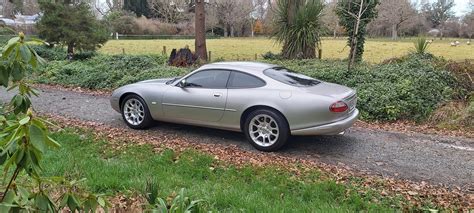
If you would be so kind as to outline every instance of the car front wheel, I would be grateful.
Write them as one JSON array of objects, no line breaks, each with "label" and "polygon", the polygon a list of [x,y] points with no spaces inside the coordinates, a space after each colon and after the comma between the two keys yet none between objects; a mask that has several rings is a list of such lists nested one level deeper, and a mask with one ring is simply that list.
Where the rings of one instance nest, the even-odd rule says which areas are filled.
[{"label": "car front wheel", "polygon": [[248,141],[257,149],[263,151],[275,151],[282,147],[286,142],[289,136],[289,127],[285,119],[278,113],[272,110],[263,109],[252,112],[247,116],[244,128],[244,132],[246,136]]},{"label": "car front wheel", "polygon": [[149,110],[144,100],[140,96],[132,94],[134,95],[129,95],[125,97],[122,103],[121,112],[122,110],[122,116],[125,122],[130,128],[135,129],[145,129],[150,126],[153,120],[151,117]]}]

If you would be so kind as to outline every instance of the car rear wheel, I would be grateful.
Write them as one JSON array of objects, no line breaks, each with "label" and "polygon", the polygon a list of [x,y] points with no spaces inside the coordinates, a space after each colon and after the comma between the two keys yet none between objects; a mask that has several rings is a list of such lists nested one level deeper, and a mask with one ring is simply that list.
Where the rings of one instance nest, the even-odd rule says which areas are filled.
[{"label": "car rear wheel", "polygon": [[145,129],[149,127],[153,121],[150,114],[149,110],[144,100],[140,96],[132,94],[134,95],[129,95],[125,97],[122,103],[121,109],[123,118],[125,122],[130,128],[135,129]]},{"label": "car rear wheel", "polygon": [[288,138],[289,134],[289,128],[287,123],[285,119],[278,113],[273,110],[261,109],[252,112],[247,116],[244,127],[244,132],[246,136],[248,141],[257,149],[263,151],[275,151],[282,147],[286,142]]}]

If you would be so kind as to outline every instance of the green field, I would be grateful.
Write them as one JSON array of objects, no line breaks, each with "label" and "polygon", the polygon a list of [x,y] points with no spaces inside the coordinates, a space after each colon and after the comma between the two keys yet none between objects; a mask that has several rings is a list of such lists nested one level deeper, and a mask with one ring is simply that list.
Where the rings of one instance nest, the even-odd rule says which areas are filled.
[{"label": "green field", "polygon": [[[256,54],[260,59],[262,54],[270,51],[276,53],[280,52],[281,47],[272,40],[265,38],[227,38],[223,39],[208,39],[207,44],[208,50],[212,52],[212,60],[220,59],[231,60],[253,60]],[[168,55],[173,48],[181,48],[187,45],[192,49],[194,48],[194,40],[159,40],[110,40],[100,49],[100,53],[115,54],[123,53],[123,49],[128,54],[157,54],[162,53],[164,45],[166,47]],[[402,56],[414,49],[412,40],[407,39],[399,41],[394,41],[382,39],[368,39],[364,55],[364,60],[371,63],[378,63],[386,59]],[[450,42],[454,39],[446,39],[444,40],[435,40],[430,46],[428,50],[432,54],[454,60],[459,61],[467,59],[474,59],[474,44],[469,46],[465,44],[467,40],[459,40],[462,45],[455,47],[451,47]],[[328,59],[342,59],[346,58],[349,50],[346,46],[346,40],[342,38],[340,39],[324,39],[322,42],[323,58]]]}]

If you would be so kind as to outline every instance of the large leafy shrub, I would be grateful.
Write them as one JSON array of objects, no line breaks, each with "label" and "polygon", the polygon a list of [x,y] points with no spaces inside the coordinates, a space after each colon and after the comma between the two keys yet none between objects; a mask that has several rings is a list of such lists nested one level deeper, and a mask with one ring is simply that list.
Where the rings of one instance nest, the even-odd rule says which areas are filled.
[{"label": "large leafy shrub", "polygon": [[[32,45],[31,47],[36,51],[39,56],[49,61],[53,61],[64,60],[66,59],[66,49],[60,46],[54,47],[50,47],[46,45]],[[98,55],[98,53],[94,51],[80,51],[75,54],[74,60],[82,60],[89,59],[97,55]]]},{"label": "large leafy shrub", "polygon": [[64,48],[58,47],[50,47],[46,45],[32,45],[31,47],[36,51],[39,56],[47,60],[48,61],[62,60],[66,59],[66,51]]},{"label": "large leafy shrub", "polygon": [[[269,61],[286,66],[294,70],[319,79],[344,85],[357,89],[359,98],[358,107],[361,111],[363,120],[396,120],[401,119],[420,120],[424,119],[435,109],[446,100],[452,99],[453,95],[459,96],[462,91],[464,95],[466,90],[461,88],[451,73],[445,70],[447,66],[439,60],[428,54],[422,55],[414,54],[388,63],[376,65],[366,65],[362,64],[349,73],[346,66],[342,61],[300,60],[278,61],[280,60]],[[180,76],[190,71],[189,69],[171,67],[166,65],[166,58],[161,56],[100,55],[88,60],[80,61],[55,61],[42,68],[40,74],[34,77],[39,83],[49,83],[81,87],[93,89],[114,88],[127,84],[148,79]]]},{"label": "large leafy shrub", "polygon": [[457,84],[452,75],[448,72],[436,67],[433,62],[437,59],[412,55],[399,62],[372,66],[368,65],[360,66],[355,70],[348,72],[343,64],[337,61],[317,61],[313,60],[293,61],[283,62],[284,65],[294,70],[322,80],[342,84],[356,89],[358,93],[358,107],[361,111],[362,118],[366,120],[388,120],[409,119],[420,120],[426,118],[440,103],[451,98],[454,94],[454,89]]},{"label": "large leafy shrub", "polygon": [[88,60],[80,61],[53,61],[46,66],[41,68],[40,74],[32,77],[40,83],[49,83],[82,87],[92,89],[115,88],[127,84],[143,80],[156,78],[173,77],[182,75],[188,72],[188,69],[176,68],[165,65],[167,58],[160,56],[154,56],[150,55],[144,56],[122,55],[99,55]]},{"label": "large leafy shrub", "polygon": [[[38,43],[43,42],[35,39],[25,39],[24,33],[19,33],[18,37],[11,38],[2,49],[2,54],[0,60],[0,86],[16,92],[9,103],[1,103],[0,108],[0,165],[4,171],[4,180],[1,186],[0,201],[0,212],[61,212],[67,209],[73,212],[94,212],[98,206],[105,208],[108,203],[99,195],[90,194],[84,191],[80,191],[77,185],[78,181],[69,181],[65,178],[57,177],[46,177],[42,176],[43,166],[42,156],[50,149],[60,147],[59,143],[50,137],[49,128],[52,124],[36,116],[32,107],[30,99],[33,95],[37,96],[37,92],[23,79],[25,75],[35,71],[39,64],[46,62],[28,45],[33,42]],[[52,193],[60,199],[52,199]]]}]

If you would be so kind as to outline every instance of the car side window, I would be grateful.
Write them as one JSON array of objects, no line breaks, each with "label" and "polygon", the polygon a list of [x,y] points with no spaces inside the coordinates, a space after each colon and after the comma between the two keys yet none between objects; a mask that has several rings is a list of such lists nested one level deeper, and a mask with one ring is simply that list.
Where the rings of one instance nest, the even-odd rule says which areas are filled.
[{"label": "car side window", "polygon": [[244,73],[235,71],[233,71],[230,78],[228,88],[255,88],[264,86],[266,83],[262,80],[256,77],[249,74]]},{"label": "car side window", "polygon": [[227,83],[230,75],[230,71],[222,70],[202,70],[204,71],[199,71],[192,75],[186,78],[186,86],[188,87],[203,88],[226,88]]}]

